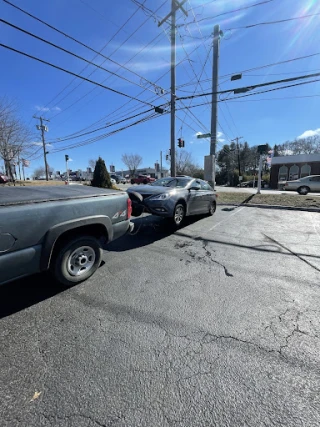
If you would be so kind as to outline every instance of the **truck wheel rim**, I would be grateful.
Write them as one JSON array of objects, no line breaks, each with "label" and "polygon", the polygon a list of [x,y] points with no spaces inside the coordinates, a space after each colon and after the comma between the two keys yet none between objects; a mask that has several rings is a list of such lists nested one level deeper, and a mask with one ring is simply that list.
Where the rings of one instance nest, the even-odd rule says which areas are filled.
[{"label": "truck wheel rim", "polygon": [[93,266],[95,262],[96,257],[95,252],[92,247],[86,246],[82,246],[73,251],[69,257],[67,263],[67,267],[68,273],[72,276],[79,276],[84,274],[88,272]]},{"label": "truck wheel rim", "polygon": [[176,224],[180,224],[183,219],[184,215],[184,209],[180,206],[176,208],[175,213],[175,218],[174,216]]}]

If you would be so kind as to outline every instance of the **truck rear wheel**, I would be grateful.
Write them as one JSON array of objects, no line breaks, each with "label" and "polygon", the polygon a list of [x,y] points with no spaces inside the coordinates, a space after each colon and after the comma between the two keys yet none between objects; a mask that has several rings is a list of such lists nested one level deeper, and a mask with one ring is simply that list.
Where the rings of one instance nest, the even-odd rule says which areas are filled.
[{"label": "truck rear wheel", "polygon": [[64,245],[59,251],[50,268],[53,275],[59,282],[68,287],[81,282],[92,276],[99,267],[102,259],[102,248],[100,242],[95,237],[89,236],[82,236],[72,240]]}]

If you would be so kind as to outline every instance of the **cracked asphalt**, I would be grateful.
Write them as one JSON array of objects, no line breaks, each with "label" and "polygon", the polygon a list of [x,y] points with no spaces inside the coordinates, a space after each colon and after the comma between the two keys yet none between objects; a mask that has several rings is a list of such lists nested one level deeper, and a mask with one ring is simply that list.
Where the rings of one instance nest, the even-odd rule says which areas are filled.
[{"label": "cracked asphalt", "polygon": [[214,217],[191,219],[181,230],[175,231],[164,220],[150,216],[136,220],[136,233],[113,242],[104,256],[105,263],[91,279],[80,285],[67,290],[62,289],[45,274],[0,287],[0,426],[82,427],[113,426],[117,427],[288,426],[320,426],[320,215],[316,213],[247,208],[225,209],[219,207]]}]

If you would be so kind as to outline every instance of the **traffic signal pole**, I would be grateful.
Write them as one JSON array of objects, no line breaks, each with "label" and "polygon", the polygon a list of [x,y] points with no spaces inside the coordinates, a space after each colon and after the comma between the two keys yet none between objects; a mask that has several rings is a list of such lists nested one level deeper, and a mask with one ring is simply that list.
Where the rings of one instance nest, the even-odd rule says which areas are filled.
[{"label": "traffic signal pole", "polygon": [[69,177],[68,164],[69,156],[67,155],[65,155],[66,166],[67,180],[67,184],[69,184]]}]

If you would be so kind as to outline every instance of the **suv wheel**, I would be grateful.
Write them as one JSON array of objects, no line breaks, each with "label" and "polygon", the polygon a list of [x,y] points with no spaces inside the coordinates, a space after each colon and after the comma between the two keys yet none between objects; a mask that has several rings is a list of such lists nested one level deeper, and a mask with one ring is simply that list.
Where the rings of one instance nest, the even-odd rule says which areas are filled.
[{"label": "suv wheel", "polygon": [[132,180],[130,181],[132,185],[135,183],[134,179],[130,179]]},{"label": "suv wheel", "polygon": [[298,190],[297,190],[300,195],[307,195],[310,190],[310,188],[306,186],[301,186],[303,187],[299,187]]},{"label": "suv wheel", "polygon": [[100,242],[95,238],[91,236],[82,236],[72,240],[59,249],[59,253],[53,261],[50,267],[52,273],[59,282],[68,287],[81,282],[91,277],[100,265],[102,257],[102,248]]}]

